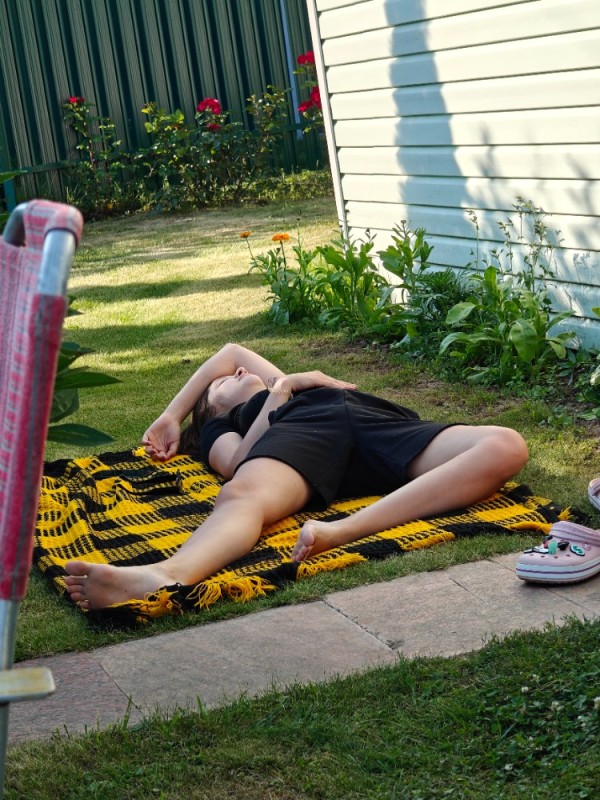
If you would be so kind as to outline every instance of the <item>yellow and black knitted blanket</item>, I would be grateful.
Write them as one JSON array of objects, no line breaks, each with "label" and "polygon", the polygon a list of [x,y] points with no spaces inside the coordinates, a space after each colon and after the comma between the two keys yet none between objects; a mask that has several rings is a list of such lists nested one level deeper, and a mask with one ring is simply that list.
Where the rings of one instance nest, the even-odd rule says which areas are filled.
[{"label": "yellow and black knitted blanket", "polygon": [[[222,481],[201,464],[184,455],[163,463],[152,462],[141,449],[46,464],[40,499],[34,562],[60,593],[64,593],[64,562],[74,559],[125,566],[154,563],[171,555],[210,512]],[[533,496],[527,487],[510,484],[483,503],[437,518],[421,519],[321,554],[299,564],[291,562],[290,555],[301,525],[308,517],[331,520],[347,515],[375,501],[374,497],[338,501],[322,512],[300,513],[283,520],[267,529],[251,553],[195,586],[170,585],[145,598],[114,606],[101,612],[85,612],[96,624],[129,625],[162,615],[206,608],[222,598],[246,600],[323,571],[335,570],[370,559],[378,559],[462,537],[484,534],[505,534],[525,530],[546,532],[552,523],[569,515],[547,499]]]}]

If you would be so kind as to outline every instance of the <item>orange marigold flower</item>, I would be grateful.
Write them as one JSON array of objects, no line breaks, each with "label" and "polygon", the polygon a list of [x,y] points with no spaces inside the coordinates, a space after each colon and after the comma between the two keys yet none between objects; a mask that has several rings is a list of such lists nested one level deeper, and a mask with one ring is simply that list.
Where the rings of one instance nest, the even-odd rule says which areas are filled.
[{"label": "orange marigold flower", "polygon": [[239,238],[246,239],[253,234],[252,233],[251,231],[244,231],[239,234]]},{"label": "orange marigold flower", "polygon": [[290,240],[290,235],[287,233],[279,233],[272,236],[272,241],[277,242],[285,242]]}]

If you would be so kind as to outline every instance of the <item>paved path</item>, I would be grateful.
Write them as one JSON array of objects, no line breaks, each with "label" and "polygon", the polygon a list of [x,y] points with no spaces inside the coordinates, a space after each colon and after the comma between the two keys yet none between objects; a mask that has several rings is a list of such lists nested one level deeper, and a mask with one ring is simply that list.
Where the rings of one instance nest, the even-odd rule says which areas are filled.
[{"label": "paved path", "polygon": [[21,663],[17,666],[50,666],[56,683],[56,692],[45,700],[12,704],[10,714],[9,743],[48,736],[56,730],[73,734],[122,720],[128,711],[131,725],[158,708],[168,711],[178,707],[216,707],[243,694],[256,695],[297,682],[321,681],[384,664],[393,664],[398,655],[446,656],[479,649],[492,635],[502,635],[515,630],[540,629],[549,621],[560,623],[568,617],[589,618],[600,616],[600,575],[577,585],[547,588],[525,584],[514,577],[515,554],[438,571],[414,574],[387,582],[329,594],[321,601],[262,611],[234,619],[98,649],[84,654],[68,654]]}]

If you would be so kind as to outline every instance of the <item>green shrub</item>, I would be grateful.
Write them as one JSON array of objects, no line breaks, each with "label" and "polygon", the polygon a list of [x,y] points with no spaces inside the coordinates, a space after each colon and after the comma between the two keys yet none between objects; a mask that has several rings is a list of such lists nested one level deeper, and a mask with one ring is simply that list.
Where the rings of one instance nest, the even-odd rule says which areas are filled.
[{"label": "green shrub", "polygon": [[248,188],[246,198],[259,204],[274,203],[289,201],[304,200],[308,198],[317,198],[330,197],[333,193],[332,175],[329,169],[310,170],[306,169],[296,172],[286,173],[281,169],[277,175],[265,175],[255,180]]},{"label": "green shrub", "polygon": [[150,145],[132,154],[123,154],[114,123],[110,119],[93,115],[92,106],[82,97],[73,96],[63,105],[65,121],[75,134],[75,158],[66,163],[67,201],[78,207],[88,219],[142,208],[169,211],[238,202],[254,191],[261,193],[262,182],[275,176],[280,170],[279,146],[288,121],[286,92],[270,86],[260,95],[253,94],[248,100],[247,110],[253,122],[251,129],[230,120],[216,98],[206,98],[198,104],[193,123],[187,123],[182,110],[166,111],[153,102],[147,103],[141,110],[146,116],[145,128],[151,139]]},{"label": "green shrub", "polygon": [[[299,244],[293,248],[298,266],[288,264],[282,240],[278,249],[256,256],[251,252],[251,270],[259,271],[264,284],[268,286],[271,305],[269,316],[280,325],[304,319],[327,328],[343,328],[352,335],[367,336],[379,341],[393,342],[408,353],[423,352],[431,356],[436,353],[444,331],[439,322],[458,298],[465,295],[457,276],[451,270],[439,271],[431,270],[427,261],[432,248],[425,240],[425,230],[412,231],[404,223],[395,229],[392,242],[385,251],[373,252],[374,244],[368,234],[366,241],[353,241],[342,238],[307,252]],[[381,263],[401,281],[392,283],[379,268]]]},{"label": "green shrub", "polygon": [[[512,238],[515,223],[510,219],[498,223],[505,237],[505,248],[492,251],[490,261],[482,258],[483,271],[472,272],[469,277],[469,296],[449,310],[444,323],[453,330],[441,342],[439,355],[452,358],[458,375],[470,381],[488,384],[512,385],[521,384],[536,378],[567,356],[567,348],[577,345],[572,332],[555,332],[556,325],[572,316],[570,311],[554,313],[546,286],[548,280],[554,278],[553,257],[555,246],[549,239],[543,210],[519,198],[515,206],[520,223],[516,240]],[[524,255],[522,267],[516,268],[514,256],[515,243],[521,246]],[[529,239],[524,231],[526,222],[530,222],[532,235]],[[479,233],[476,215],[472,213],[471,217]],[[479,266],[478,251],[475,266]]]},{"label": "green shrub", "polygon": [[391,244],[383,251],[377,252],[382,266],[399,279],[394,292],[400,299],[388,308],[388,315],[376,331],[380,338],[391,342],[394,349],[412,358],[434,359],[445,329],[440,324],[449,309],[465,295],[465,290],[457,274],[452,269],[438,270],[430,268],[429,259],[433,248],[425,239],[426,233],[424,229],[410,230],[405,220],[393,229]]},{"label": "green shrub", "polygon": [[113,121],[106,117],[95,116],[91,112],[93,106],[82,97],[71,96],[63,106],[63,116],[65,121],[74,132],[76,141],[75,145],[76,159],[65,164],[66,186],[66,201],[75,206],[88,218],[92,219],[133,210],[140,207],[136,192],[135,168],[129,157],[121,151],[121,141],[117,138],[116,127]]},{"label": "green shrub", "polygon": [[[343,328],[353,334],[360,334],[374,330],[390,307],[393,288],[375,266],[371,254],[373,241],[359,242],[341,239],[312,250],[304,250],[299,237],[297,245],[291,247],[297,266],[289,265],[284,245],[291,237],[283,232],[272,237],[280,246],[255,256],[249,245],[251,260],[250,271],[259,271],[263,285],[269,286],[269,317],[279,325],[310,319],[314,324],[330,328]],[[250,232],[241,235],[247,242]]]},{"label": "green shrub", "polygon": [[230,121],[216,98],[206,98],[198,104],[194,124],[187,124],[181,110],[170,113],[166,112],[153,102],[146,104],[141,111],[148,117],[145,126],[152,139],[150,147],[136,154],[136,160],[143,165],[145,180],[141,190],[146,207],[164,211],[188,207],[200,207],[240,201],[260,179],[270,176],[278,167],[277,145],[281,140],[287,117],[286,93],[271,86],[261,96],[253,95],[249,98],[248,111],[254,121],[254,129],[248,130],[239,122]]},{"label": "green shrub", "polygon": [[325,328],[344,328],[353,333],[362,335],[376,329],[384,318],[392,302],[391,297],[393,288],[385,277],[377,268],[371,254],[375,243],[369,238],[365,241],[356,241],[342,238],[327,245],[318,247],[315,253],[321,257],[314,270],[314,295],[321,308],[318,319]]}]

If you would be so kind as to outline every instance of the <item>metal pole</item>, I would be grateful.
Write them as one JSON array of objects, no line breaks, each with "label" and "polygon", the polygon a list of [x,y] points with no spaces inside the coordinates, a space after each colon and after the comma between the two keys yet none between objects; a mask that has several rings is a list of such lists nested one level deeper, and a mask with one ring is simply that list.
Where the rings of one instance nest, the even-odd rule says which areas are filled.
[{"label": "metal pole", "polygon": [[[16,623],[19,605],[18,601],[6,600],[0,600],[0,670],[10,670],[13,665]],[[0,707],[0,798],[3,798],[6,755],[8,743],[9,702],[1,702]]]},{"label": "metal pole", "polygon": [[[295,62],[291,47],[289,24],[285,0],[280,0],[280,10],[282,22],[282,28],[288,73],[291,95],[294,121],[297,127],[301,125],[301,118],[297,108],[299,99],[298,95],[296,77],[294,73],[294,66]],[[297,128],[296,133],[296,139],[302,139],[303,134],[299,127]]]}]

